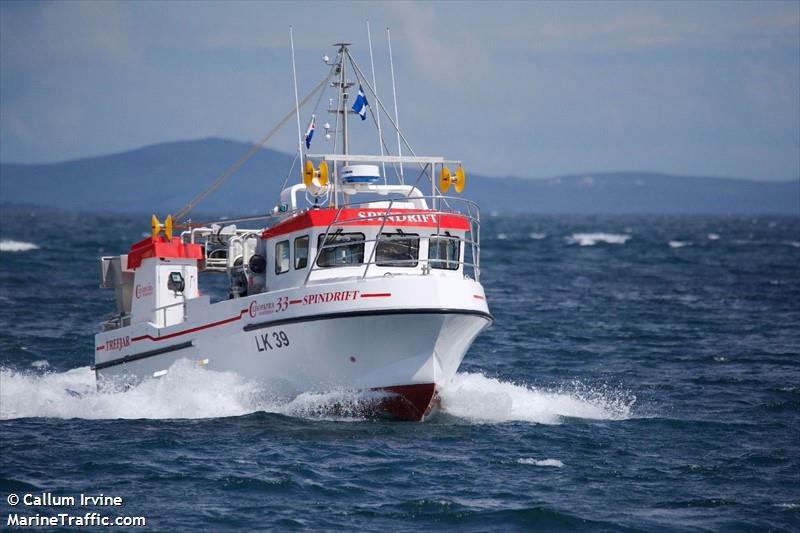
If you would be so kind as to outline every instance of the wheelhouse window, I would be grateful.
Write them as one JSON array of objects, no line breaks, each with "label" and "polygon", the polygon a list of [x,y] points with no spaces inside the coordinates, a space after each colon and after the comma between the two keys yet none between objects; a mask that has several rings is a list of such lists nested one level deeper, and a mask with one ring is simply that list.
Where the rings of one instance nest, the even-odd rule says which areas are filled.
[{"label": "wheelhouse window", "polygon": [[432,235],[429,239],[428,257],[430,267],[436,269],[457,270],[459,267],[460,251],[460,238],[451,236],[447,233],[444,235]]},{"label": "wheelhouse window", "polygon": [[294,240],[294,269],[303,269],[307,267],[308,263],[309,235],[298,237]]},{"label": "wheelhouse window", "polygon": [[401,267],[414,267],[418,265],[419,251],[419,235],[415,234],[407,234],[400,232],[396,233],[382,233],[376,245],[376,266]]},{"label": "wheelhouse window", "polygon": [[289,270],[290,262],[290,255],[289,240],[279,242],[275,244],[275,274],[281,274],[286,272]]},{"label": "wheelhouse window", "polygon": [[[363,264],[364,258],[364,245],[365,235],[362,233],[348,233],[336,232],[338,233],[329,234],[325,240],[324,235],[320,235],[318,242],[319,252],[317,262],[318,267],[331,267]],[[323,238],[325,241],[323,245]]]}]

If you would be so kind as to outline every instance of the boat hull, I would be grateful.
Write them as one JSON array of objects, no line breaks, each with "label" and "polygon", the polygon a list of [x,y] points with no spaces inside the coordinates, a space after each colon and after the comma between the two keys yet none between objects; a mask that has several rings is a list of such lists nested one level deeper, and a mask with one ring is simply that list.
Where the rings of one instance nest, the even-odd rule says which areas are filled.
[{"label": "boat hull", "polygon": [[257,380],[276,397],[289,399],[303,392],[336,390],[381,391],[387,394],[379,400],[380,409],[400,419],[421,420],[435,410],[438,403],[437,390],[452,379],[474,339],[492,321],[488,313],[472,309],[381,309],[295,317],[291,319],[258,322],[217,332],[198,331],[196,335],[171,342],[166,346],[128,356],[124,361],[97,364],[96,369],[99,383],[124,381],[128,383],[165,375],[172,364],[181,359],[192,360],[210,370],[235,372],[249,379]]}]

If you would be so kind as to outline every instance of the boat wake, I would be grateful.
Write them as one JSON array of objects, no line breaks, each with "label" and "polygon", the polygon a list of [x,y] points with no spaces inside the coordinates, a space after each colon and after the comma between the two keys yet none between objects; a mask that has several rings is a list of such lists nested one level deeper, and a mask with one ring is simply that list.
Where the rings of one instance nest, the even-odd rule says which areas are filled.
[{"label": "boat wake", "polygon": [[[307,392],[291,398],[269,396],[259,384],[231,372],[217,372],[199,368],[187,360],[175,362],[164,377],[146,380],[137,386],[116,390],[97,390],[93,371],[87,366],[59,373],[39,370],[22,372],[0,367],[0,420],[25,418],[134,419],[190,419],[240,416],[258,412],[276,413],[298,418],[322,420],[362,420],[375,416],[375,408],[386,395],[382,393],[337,390],[321,393]],[[574,387],[571,392],[545,392],[472,373],[459,373],[447,388],[441,391],[443,411],[450,415],[473,423],[499,423],[513,420],[557,425],[564,417],[610,420],[627,419],[634,400],[620,393],[581,391]]]},{"label": "boat wake", "polygon": [[206,371],[186,361],[178,361],[163,378],[146,380],[137,386],[122,390],[97,391],[95,373],[87,366],[63,372],[18,372],[4,368],[0,370],[0,420],[34,417],[100,419],[142,419],[207,418],[243,415],[257,410],[260,391],[255,385],[232,373]]},{"label": "boat wake", "polygon": [[607,387],[590,388],[576,382],[552,392],[487,377],[479,373],[458,373],[450,384],[440,392],[442,399],[442,409],[450,415],[480,423],[497,423],[517,421],[551,424],[560,424],[565,417],[595,420],[623,420],[629,418],[636,398],[628,392]]}]

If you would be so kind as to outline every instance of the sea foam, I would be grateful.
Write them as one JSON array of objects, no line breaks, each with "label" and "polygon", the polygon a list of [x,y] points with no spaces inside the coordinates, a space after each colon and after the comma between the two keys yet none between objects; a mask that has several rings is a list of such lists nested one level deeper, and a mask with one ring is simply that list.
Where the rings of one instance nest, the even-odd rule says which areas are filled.
[{"label": "sea foam", "polygon": [[[384,393],[344,390],[304,393],[291,397],[273,395],[259,383],[231,372],[220,372],[203,369],[186,360],[179,360],[162,377],[148,379],[133,387],[97,390],[94,372],[87,366],[63,372],[42,371],[47,365],[37,364],[38,370],[22,371],[0,368],[0,419],[35,418],[132,419],[191,419],[239,416],[261,411],[308,419],[343,420],[363,420],[373,414]],[[558,424],[566,417],[600,420],[619,420],[628,418],[635,398],[613,391],[596,391],[579,387],[563,392],[542,391],[473,373],[459,373],[449,385],[441,389],[442,407],[446,413],[473,423],[499,423],[513,421]]]},{"label": "sea foam", "polygon": [[359,420],[374,412],[373,407],[384,397],[385,393],[342,390],[303,393],[294,397],[280,396],[264,389],[262,384],[246,379],[235,373],[213,371],[201,368],[186,360],[179,360],[161,378],[151,378],[131,387],[97,390],[94,372],[87,366],[63,372],[40,372],[48,367],[39,360],[35,366],[39,371],[17,371],[0,367],[0,420],[23,418],[144,419],[191,419],[239,416],[261,411],[302,418],[346,420]]},{"label": "sea foam", "polygon": [[684,241],[672,240],[668,243],[671,248],[680,248],[684,247],[689,246],[693,243],[686,241]]},{"label": "sea foam", "polygon": [[555,392],[539,390],[535,388],[487,377],[479,373],[458,373],[451,383],[441,389],[442,407],[445,412],[454,416],[472,421],[486,423],[497,423],[519,421],[547,424],[559,424],[564,417],[570,417],[595,420],[620,420],[628,418],[636,397],[618,391],[608,390],[593,390],[575,383],[565,390]]},{"label": "sea foam", "polygon": [[531,458],[520,458],[517,462],[520,464],[536,466],[552,467],[556,467],[560,468],[564,466],[563,462],[557,459],[548,459],[538,460]]},{"label": "sea foam", "polygon": [[4,240],[0,240],[0,252],[23,252],[37,249],[40,248],[36,244],[28,242],[23,241],[19,241],[7,239],[2,239]]},{"label": "sea foam", "polygon": [[597,232],[590,233],[575,233],[565,239],[568,244],[576,244],[580,246],[593,246],[600,243],[609,244],[625,244],[631,237],[631,235],[625,234],[620,234]]},{"label": "sea foam", "polygon": [[0,370],[0,420],[30,417],[106,419],[130,419],[201,418],[243,415],[259,409],[259,390],[255,385],[233,373],[208,371],[198,368],[187,361],[178,361],[163,378],[150,379],[126,390],[97,391],[94,372],[87,366],[63,372],[18,372],[4,368]]}]

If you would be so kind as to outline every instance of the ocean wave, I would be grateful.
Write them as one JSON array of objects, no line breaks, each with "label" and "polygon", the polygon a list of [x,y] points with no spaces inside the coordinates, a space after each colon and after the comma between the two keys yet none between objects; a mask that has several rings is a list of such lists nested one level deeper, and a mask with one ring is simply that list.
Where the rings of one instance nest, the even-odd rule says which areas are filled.
[{"label": "ocean wave", "polygon": [[720,235],[716,233],[710,233],[707,235],[707,239],[710,240],[718,240],[720,239]]},{"label": "ocean wave", "polygon": [[680,248],[693,245],[692,244],[692,243],[688,241],[684,241],[672,240],[668,243],[671,248]]},{"label": "ocean wave", "polygon": [[564,464],[562,461],[555,459],[550,459],[538,460],[531,458],[520,458],[516,463],[527,465],[539,466],[552,467],[556,467],[560,468],[564,466]]},{"label": "ocean wave", "polygon": [[623,420],[630,417],[631,410],[636,398],[630,394],[606,388],[592,389],[575,382],[564,390],[552,392],[487,377],[479,373],[458,373],[451,383],[441,389],[442,409],[453,416],[481,423],[498,423],[514,421],[522,421],[546,424],[559,424],[565,416],[593,420]]},{"label": "ocean wave", "polygon": [[612,244],[625,244],[632,236],[628,234],[620,234],[597,232],[590,233],[575,233],[566,238],[567,244],[577,244],[581,246],[593,246],[599,243]]},{"label": "ocean wave", "polygon": [[4,240],[0,240],[0,252],[22,252],[27,251],[34,250],[39,248],[39,246],[33,243],[23,241],[19,241],[7,239],[2,239]]},{"label": "ocean wave", "polygon": [[532,232],[530,233],[529,234],[529,238],[535,240],[541,240],[546,238],[548,234],[544,233],[536,232]]}]

